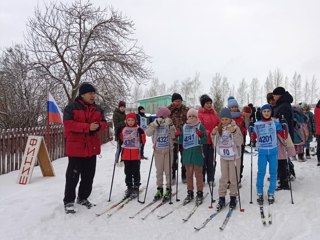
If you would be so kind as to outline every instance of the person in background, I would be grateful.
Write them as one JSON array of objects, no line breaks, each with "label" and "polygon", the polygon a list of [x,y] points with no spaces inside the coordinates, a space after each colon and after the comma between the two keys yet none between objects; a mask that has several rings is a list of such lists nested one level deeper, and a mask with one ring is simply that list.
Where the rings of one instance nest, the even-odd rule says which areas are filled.
[{"label": "person in background", "polygon": [[113,113],[113,120],[115,136],[115,141],[118,141],[120,136],[120,134],[122,130],[126,125],[126,113],[125,115],[126,103],[123,101],[119,101],[118,106],[119,107],[115,109]]},{"label": "person in background", "polygon": [[67,105],[64,110],[63,119],[66,141],[66,156],[68,156],[68,164],[66,172],[66,180],[64,198],[63,200],[66,213],[76,213],[74,203],[76,196],[76,189],[80,176],[81,178],[78,191],[77,203],[90,209],[90,208],[95,205],[88,201],[88,197],[90,196],[92,190],[92,186],[95,174],[96,164],[96,157],[101,151],[101,144],[98,132],[104,131],[107,125],[103,111],[99,105],[95,104],[96,94],[96,89],[89,83],[83,83],[79,89],[79,95],[75,100],[75,101]]},{"label": "person in background", "polygon": [[243,136],[240,129],[237,125],[232,119],[232,116],[229,108],[223,108],[219,114],[221,121],[218,126],[213,129],[211,136],[212,138],[216,138],[216,144],[215,148],[218,149],[218,153],[220,156],[220,160],[221,176],[219,182],[219,187],[218,191],[219,197],[219,201],[217,205],[217,211],[219,211],[226,205],[225,197],[227,193],[228,183],[230,183],[229,187],[230,193],[230,201],[229,208],[235,208],[237,203],[236,198],[238,195],[237,180],[239,180],[240,168],[241,147],[243,144]]},{"label": "person in background", "polygon": [[[139,127],[140,126],[144,131],[146,131],[148,124],[148,119],[146,115],[145,114],[145,110],[143,106],[139,106],[138,109],[138,114],[136,115],[137,119],[137,123]],[[147,160],[148,158],[144,156],[144,144],[141,143],[141,159],[143,159]]]},{"label": "person in background", "polygon": [[198,118],[198,111],[192,108],[190,108],[187,113],[188,120],[184,125],[182,129],[181,134],[179,137],[179,141],[183,146],[183,163],[186,169],[187,183],[187,196],[184,201],[185,204],[191,201],[194,197],[194,187],[193,182],[194,180],[193,175],[195,175],[197,192],[196,199],[196,204],[198,205],[202,204],[203,198],[203,172],[204,158],[201,145],[207,142],[207,136],[205,127],[201,124]]},{"label": "person in background", "polygon": [[313,138],[315,135],[316,131],[314,115],[310,110],[310,105],[305,103],[302,103],[300,104],[305,116],[306,116],[307,120],[307,125],[309,134],[304,146],[306,150],[306,159],[311,159],[310,152],[310,144],[313,140]]},{"label": "person in background", "polygon": [[320,99],[316,105],[314,112],[315,121],[316,129],[317,148],[317,153],[316,151],[317,159],[318,161],[317,166],[320,166]]},{"label": "person in background", "polygon": [[[171,113],[169,109],[165,107],[160,107],[157,111],[156,115],[157,117],[153,122],[148,125],[146,132],[147,136],[152,136],[152,140],[153,144],[154,154],[156,170],[156,178],[157,190],[154,196],[154,200],[159,200],[163,197],[163,201],[168,201],[172,193],[171,187],[172,183],[171,175],[172,164],[170,164],[173,158],[173,141],[176,137],[175,134],[176,130],[173,124],[171,119],[169,117]],[[163,187],[163,174],[165,174],[166,180],[166,191],[164,194]]]},{"label": "person in background", "polygon": [[242,142],[240,156],[241,156],[240,167],[239,184],[241,187],[241,182],[244,165],[243,164],[243,157],[245,149],[245,139],[247,132],[243,115],[241,115],[241,112],[240,112],[238,103],[234,97],[232,96],[231,95],[228,99],[228,107],[231,113],[231,117],[233,121],[234,120],[238,127],[239,127],[242,134],[243,140]]},{"label": "person in background", "polygon": [[128,113],[126,116],[126,126],[122,130],[120,136],[122,151],[121,159],[124,163],[125,182],[127,187],[124,198],[130,198],[128,197],[134,198],[138,196],[141,176],[140,177],[141,150],[140,148],[142,144],[145,144],[146,136],[142,128],[139,127],[136,122],[136,117],[135,113]]},{"label": "person in background", "polygon": [[[178,93],[173,93],[172,96],[172,104],[168,106],[168,108],[171,112],[170,118],[171,118],[176,129],[178,135],[179,135],[181,131],[184,124],[186,123],[187,119],[187,113],[189,109],[189,108],[182,104],[183,98],[182,100],[182,96]],[[177,167],[178,165],[178,153],[180,152],[182,166],[181,167],[181,174],[182,182],[186,184],[186,170],[182,163],[183,163],[183,146],[176,141],[174,144],[174,152],[172,170],[173,168],[172,175],[172,179],[175,179],[175,173],[176,169],[178,171]]]},{"label": "person in background", "polygon": [[273,96],[273,93],[271,92],[269,93],[268,93],[266,97],[267,101],[267,103],[271,106],[272,112],[272,118],[273,116],[273,109],[276,105],[276,102]]},{"label": "person in background", "polygon": [[[206,130],[207,136],[211,136],[210,135],[213,129],[214,128],[220,123],[220,119],[212,105],[212,100],[208,95],[204,94],[200,98],[201,107],[198,112],[198,118],[203,126],[204,126]],[[205,182],[205,177],[207,172],[207,182],[210,184],[214,184],[215,178],[216,163],[213,158],[214,156],[214,152],[213,145],[211,137],[207,138],[207,142],[202,145],[203,147],[203,151],[205,159],[204,158],[203,175],[203,182]]]},{"label": "person in background", "polygon": [[[275,102],[275,106],[273,108],[273,117],[279,120],[283,125],[284,121],[286,124],[284,130],[288,132],[290,136],[291,139],[293,139],[294,132],[293,127],[293,112],[291,104],[293,102],[293,98],[291,94],[282,87],[276,87],[273,91],[273,98]],[[278,162],[278,173],[280,181],[280,185],[277,188],[277,190],[287,190],[289,189],[289,185],[288,180],[289,176],[287,172],[288,166],[288,161],[291,166],[291,164],[290,159],[284,159],[285,161],[279,159]]]}]

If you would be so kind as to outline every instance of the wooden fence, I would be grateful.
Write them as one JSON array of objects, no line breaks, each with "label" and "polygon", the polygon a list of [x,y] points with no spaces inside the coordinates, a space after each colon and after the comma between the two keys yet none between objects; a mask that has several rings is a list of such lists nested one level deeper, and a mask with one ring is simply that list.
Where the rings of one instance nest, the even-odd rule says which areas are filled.
[{"label": "wooden fence", "polygon": [[[26,144],[28,136],[31,135],[44,136],[47,147],[51,161],[65,156],[65,139],[62,125],[51,125],[49,130],[47,133],[46,127],[40,127],[20,129],[0,129],[0,175],[19,169],[21,164],[22,158]],[[110,141],[112,137],[109,132],[108,126],[105,131],[100,134],[102,144]]]}]

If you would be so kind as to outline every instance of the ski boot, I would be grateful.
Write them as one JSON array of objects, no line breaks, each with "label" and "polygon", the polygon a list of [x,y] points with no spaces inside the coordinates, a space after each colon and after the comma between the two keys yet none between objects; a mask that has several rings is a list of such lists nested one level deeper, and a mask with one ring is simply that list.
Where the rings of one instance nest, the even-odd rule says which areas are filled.
[{"label": "ski boot", "polygon": [[198,191],[196,197],[196,204],[197,206],[201,204],[202,204],[203,200],[203,192],[202,191]]},{"label": "ski boot", "polygon": [[139,193],[139,186],[137,186],[135,185],[132,190],[131,196],[129,197],[134,198],[138,197]]},{"label": "ski boot", "polygon": [[166,191],[164,195],[163,196],[163,200],[164,202],[169,201],[172,194],[172,190],[168,188],[166,188]]},{"label": "ski boot", "polygon": [[183,202],[184,205],[192,201],[194,197],[194,195],[193,191],[189,190],[187,192],[187,196],[184,200],[184,204]]},{"label": "ski boot", "polygon": [[216,207],[216,210],[219,211],[223,208],[225,207],[225,197],[219,197],[219,199],[218,203]]},{"label": "ski boot", "polygon": [[64,206],[65,210],[65,213],[68,214],[72,214],[76,213],[74,205],[74,203],[66,203]]},{"label": "ski boot", "polygon": [[311,159],[310,153],[310,149],[306,149],[306,159]]},{"label": "ski boot", "polygon": [[237,203],[236,196],[231,196],[230,198],[230,202],[229,207],[233,209],[236,207]]},{"label": "ski boot", "polygon": [[129,186],[128,186],[126,191],[125,192],[124,199],[129,198],[131,195],[133,191],[133,187]]},{"label": "ski boot", "polygon": [[263,198],[263,194],[258,194],[257,197],[257,201],[259,205],[263,205],[264,199]]},{"label": "ski boot", "polygon": [[269,204],[273,204],[275,200],[274,195],[273,193],[268,193],[268,200]]},{"label": "ski boot", "polygon": [[157,191],[154,197],[154,201],[160,200],[163,196],[163,188],[162,187],[158,187],[157,190]]},{"label": "ski boot", "polygon": [[87,207],[89,209],[93,207],[93,206],[97,206],[96,205],[90,202],[86,199],[80,199],[78,196],[77,200],[77,204]]}]

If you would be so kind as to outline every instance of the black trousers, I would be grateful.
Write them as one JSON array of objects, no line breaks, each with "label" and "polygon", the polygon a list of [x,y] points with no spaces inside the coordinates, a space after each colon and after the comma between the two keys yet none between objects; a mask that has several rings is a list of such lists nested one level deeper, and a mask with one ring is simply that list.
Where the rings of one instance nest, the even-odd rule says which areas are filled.
[{"label": "black trousers", "polygon": [[289,186],[288,185],[288,181],[287,170],[288,169],[287,164],[287,160],[283,159],[279,159],[278,162],[278,174],[280,182],[280,186],[285,187]]},{"label": "black trousers", "polygon": [[74,202],[76,197],[76,188],[81,176],[81,180],[79,185],[78,194],[78,198],[82,200],[86,199],[90,196],[92,189],[93,180],[95,175],[96,163],[96,155],[84,158],[78,157],[69,157],[69,160],[66,172],[66,176],[65,193],[63,200],[65,204]]},{"label": "black trousers", "polygon": [[317,144],[317,152],[316,153],[318,162],[320,163],[320,135],[318,135],[316,136]]},{"label": "black trousers", "polygon": [[214,153],[213,145],[211,144],[203,144],[203,152],[205,159],[204,157],[203,175],[203,179],[205,179],[205,175],[207,172],[207,182],[214,182],[215,178],[213,177],[215,176],[216,164],[213,159]]},{"label": "black trousers", "polygon": [[241,156],[239,157],[241,157],[240,161],[241,159],[240,164],[240,176],[237,177],[239,178],[238,181],[240,182],[243,176],[244,163],[243,162],[244,157],[245,145],[246,135],[243,135],[243,144],[241,146]]},{"label": "black trousers", "polygon": [[140,186],[140,178],[141,180],[140,171],[140,165],[141,161],[139,160],[124,160],[124,172],[126,176],[125,178],[125,182],[127,187],[136,187]]},{"label": "black trousers", "polygon": [[181,177],[184,179],[186,179],[186,170],[184,165],[183,164],[182,154],[183,152],[183,148],[182,144],[174,143],[173,158],[172,168],[172,172],[173,172],[175,178],[175,171],[177,170],[178,162],[178,154],[180,151],[180,156],[181,156],[180,160],[181,164]]}]

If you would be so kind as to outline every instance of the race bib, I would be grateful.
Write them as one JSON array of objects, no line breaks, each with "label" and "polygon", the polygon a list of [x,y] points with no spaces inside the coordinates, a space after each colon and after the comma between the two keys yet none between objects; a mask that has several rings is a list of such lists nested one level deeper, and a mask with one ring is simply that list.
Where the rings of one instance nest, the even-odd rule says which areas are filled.
[{"label": "race bib", "polygon": [[156,141],[156,148],[161,149],[167,149],[169,146],[169,136],[168,138],[169,131],[168,127],[166,127],[162,125],[161,125],[157,128]]},{"label": "race bib", "polygon": [[147,128],[147,118],[145,117],[140,116],[140,126],[145,132]]},{"label": "race bib", "polygon": [[218,154],[223,158],[229,160],[233,160],[235,155],[234,148],[233,140],[230,132],[228,131],[223,131],[222,135],[220,138],[219,136]]},{"label": "race bib", "polygon": [[185,124],[183,127],[183,148],[186,149],[191,148],[197,146],[199,146],[199,139],[197,134],[196,133],[196,129],[201,125],[192,126]]},{"label": "race bib", "polygon": [[273,120],[269,122],[256,122],[255,125],[255,131],[257,135],[257,139],[258,145],[260,149],[272,149],[276,147],[277,147],[277,143],[276,126]]},{"label": "race bib", "polygon": [[123,133],[123,142],[122,146],[123,148],[134,149],[139,149],[139,137],[137,129],[139,128],[131,128],[125,127],[123,130],[122,135]]}]

